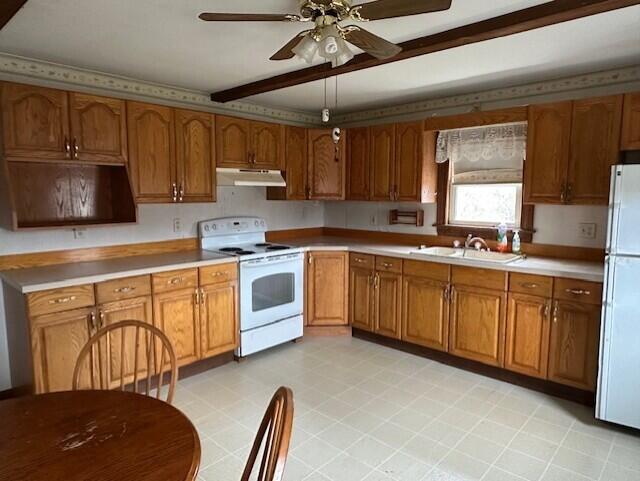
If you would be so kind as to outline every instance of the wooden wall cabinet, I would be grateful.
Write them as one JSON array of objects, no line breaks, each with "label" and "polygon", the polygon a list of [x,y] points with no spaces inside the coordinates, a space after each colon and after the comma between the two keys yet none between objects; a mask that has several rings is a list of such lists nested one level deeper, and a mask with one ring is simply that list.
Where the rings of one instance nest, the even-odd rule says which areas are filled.
[{"label": "wooden wall cabinet", "polygon": [[282,125],[223,116],[216,116],[216,147],[218,166],[232,168],[267,169],[280,170],[284,169],[282,152],[283,148],[283,127]]},{"label": "wooden wall cabinet", "polygon": [[310,252],[308,256],[306,276],[307,307],[306,318],[307,324],[311,326],[325,326],[348,325],[348,254],[343,252],[327,251],[325,252]]},{"label": "wooden wall cabinet", "polygon": [[345,157],[346,135],[342,136],[337,146],[334,142],[331,129],[309,129],[308,134],[308,152],[309,200],[345,200]]},{"label": "wooden wall cabinet", "polygon": [[[393,193],[394,200],[399,201],[435,202],[437,188],[437,166],[435,162],[435,132],[425,132],[423,121],[398,124],[396,125],[394,186]],[[434,155],[427,155],[430,151]]]},{"label": "wooden wall cabinet", "polygon": [[308,176],[308,146],[307,129],[302,127],[284,126],[284,156],[285,170],[284,175],[286,182],[286,187],[267,187],[267,200],[305,200],[309,197]]},{"label": "wooden wall cabinet", "polygon": [[369,174],[370,157],[369,154],[370,129],[367,127],[349,129],[347,144],[347,191],[346,198],[349,200],[369,200],[370,195]]},{"label": "wooden wall cabinet", "polygon": [[617,162],[619,153],[622,107],[622,96],[611,96],[530,106],[528,127],[527,156],[525,163],[524,190],[524,202],[531,203],[607,204],[608,199],[610,171],[612,165]]},{"label": "wooden wall cabinet", "polygon": [[640,150],[640,93],[631,93],[624,96],[624,102],[622,128],[621,143],[621,150]]},{"label": "wooden wall cabinet", "polygon": [[394,123],[390,125],[374,126],[370,128],[370,142],[369,146],[370,170],[370,199],[376,201],[392,201],[393,200],[394,179],[395,181],[396,127]]}]

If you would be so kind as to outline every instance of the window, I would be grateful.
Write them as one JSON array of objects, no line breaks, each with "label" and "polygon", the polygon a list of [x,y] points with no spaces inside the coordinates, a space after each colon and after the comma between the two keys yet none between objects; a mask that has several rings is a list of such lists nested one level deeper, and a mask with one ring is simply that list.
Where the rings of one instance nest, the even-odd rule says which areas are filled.
[{"label": "window", "polygon": [[504,222],[511,228],[520,228],[522,197],[522,183],[509,183],[507,184],[473,184],[451,185],[450,194],[449,225],[483,226],[492,227]]}]

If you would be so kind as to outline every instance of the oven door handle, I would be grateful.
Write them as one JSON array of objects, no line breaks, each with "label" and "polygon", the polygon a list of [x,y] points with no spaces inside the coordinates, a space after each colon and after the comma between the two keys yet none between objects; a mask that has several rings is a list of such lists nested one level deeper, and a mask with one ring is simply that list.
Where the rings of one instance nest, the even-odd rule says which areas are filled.
[{"label": "oven door handle", "polygon": [[293,263],[302,262],[302,257],[290,257],[292,258],[287,258],[271,260],[262,260],[258,262],[250,261],[242,262],[240,265],[241,269],[248,268],[262,267],[282,264],[285,263]]}]

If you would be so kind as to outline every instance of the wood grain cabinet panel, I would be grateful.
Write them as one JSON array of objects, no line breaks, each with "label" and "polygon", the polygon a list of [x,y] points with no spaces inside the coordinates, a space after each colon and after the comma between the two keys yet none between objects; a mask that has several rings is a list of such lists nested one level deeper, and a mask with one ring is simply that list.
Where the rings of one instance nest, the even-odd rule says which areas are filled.
[{"label": "wood grain cabinet panel", "polygon": [[285,126],[285,141],[284,148],[285,154],[286,196],[286,200],[305,200],[308,195],[308,156],[307,152],[308,146],[307,129],[301,127]]},{"label": "wood grain cabinet panel", "polygon": [[27,304],[29,316],[33,317],[57,312],[68,311],[85,307],[91,307],[95,305],[94,288],[93,284],[85,284],[83,285],[71,286],[62,288],[40,291],[27,294]]},{"label": "wood grain cabinet panel", "polygon": [[392,192],[393,192],[395,176],[395,159],[396,154],[395,150],[396,132],[395,124],[390,125],[374,126],[370,128],[370,145],[369,149],[370,165],[370,182],[371,200],[382,201],[386,201],[393,200]]},{"label": "wood grain cabinet panel", "polygon": [[[135,329],[131,328],[124,333],[124,346],[122,337],[123,333],[121,330],[112,331],[104,340],[102,353],[109,353],[112,362],[102,364],[109,367],[106,371],[106,381],[109,388],[120,387],[122,377],[125,384],[133,382],[136,350],[135,339]],[[153,320],[153,303],[150,295],[120,301],[116,301],[103,304],[98,307],[98,327],[102,328],[126,320],[135,320],[151,324]],[[139,362],[138,373],[139,378],[145,374],[144,362]],[[140,343],[138,355],[138,359],[146,359],[141,349],[144,342]]]},{"label": "wood grain cabinet panel", "polygon": [[171,342],[175,350],[179,367],[197,361],[200,357],[200,328],[198,306],[197,290],[190,288],[154,294],[153,301],[153,311],[154,325],[165,333]]},{"label": "wood grain cabinet panel", "polygon": [[234,350],[238,345],[238,285],[236,281],[208,285],[201,289],[200,326],[201,331],[200,335],[201,345],[200,353],[202,358],[206,358]]},{"label": "wood grain cabinet panel", "polygon": [[347,141],[347,192],[346,197],[350,200],[368,200],[370,195],[369,174],[369,127],[349,129],[349,133]]},{"label": "wood grain cabinet panel", "polygon": [[402,289],[402,275],[392,272],[377,272],[375,282],[375,298],[374,302],[375,330],[376,333],[390,338],[400,339],[401,335]]},{"label": "wood grain cabinet panel", "polygon": [[67,92],[48,88],[9,83],[3,83],[0,104],[2,109],[4,152],[7,159],[22,160],[27,159],[50,160],[64,160],[71,159],[71,146],[69,118],[69,102]]},{"label": "wood grain cabinet panel", "polygon": [[556,382],[591,391],[595,390],[597,375],[601,306],[584,304],[569,301],[555,300],[553,310],[553,321],[551,325],[548,371],[548,379]]},{"label": "wood grain cabinet panel", "polygon": [[640,93],[631,93],[624,96],[623,122],[622,126],[621,145],[621,150],[640,150]]},{"label": "wood grain cabinet panel", "polygon": [[213,115],[205,113],[183,110],[175,110],[176,160],[178,192],[178,202],[215,202],[216,194],[215,169],[215,136]]},{"label": "wood grain cabinet panel", "polygon": [[623,96],[615,96],[577,100],[573,102],[573,109],[569,163],[568,168],[566,202],[574,204],[598,204],[607,205],[609,196],[611,166],[617,163],[619,156]]},{"label": "wood grain cabinet panel", "polygon": [[449,352],[455,355],[494,366],[503,366],[504,362],[503,356],[506,297],[506,293],[482,288],[454,285],[452,291],[449,346]]},{"label": "wood grain cabinet panel", "polygon": [[524,202],[529,203],[564,203],[564,192],[570,148],[572,109],[572,101],[548,104],[534,105],[529,106],[528,122],[527,153],[524,171]]},{"label": "wood grain cabinet panel", "polygon": [[372,267],[354,267],[353,264],[350,270],[349,295],[350,301],[350,320],[353,327],[373,332],[374,331],[373,320],[373,314],[374,290],[373,286],[374,274]]},{"label": "wood grain cabinet panel", "polygon": [[99,304],[138,297],[146,296],[151,294],[151,281],[149,275],[110,280],[95,284],[96,302]]},{"label": "wood grain cabinet panel", "polygon": [[393,197],[395,201],[435,202],[437,188],[437,166],[435,162],[435,148],[436,132],[424,132],[424,126],[423,121],[398,124],[396,126],[395,156],[394,190]]},{"label": "wood grain cabinet panel", "polygon": [[253,168],[263,169],[280,170],[284,169],[283,144],[283,125],[263,122],[251,122],[251,145],[250,149],[252,158],[251,164]]},{"label": "wood grain cabinet panel", "polygon": [[128,155],[126,111],[126,102],[122,100],[73,92],[69,94],[70,108],[72,159],[90,162],[101,162],[123,164],[127,162]]},{"label": "wood grain cabinet panel", "polygon": [[348,325],[348,254],[341,252],[328,252],[313,252],[309,254],[307,268],[307,324],[313,326]]},{"label": "wood grain cabinet panel", "polygon": [[[92,324],[95,323],[96,315],[94,308],[83,308],[57,313],[31,317],[31,337],[34,375],[35,393],[42,393],[72,390],[72,376],[79,353],[89,339],[92,331]],[[81,380],[81,387],[86,388],[90,386],[88,370],[85,370],[87,376]]]},{"label": "wood grain cabinet panel", "polygon": [[402,332],[402,340],[408,342],[443,351],[447,351],[448,347],[449,323],[449,282],[442,282],[420,277],[404,275],[403,279]]},{"label": "wood grain cabinet panel", "polygon": [[127,120],[129,144],[129,169],[136,196],[137,202],[173,202],[177,195],[174,117],[174,113],[171,108],[157,105],[134,102],[127,102]]},{"label": "wood grain cabinet panel", "polygon": [[510,293],[508,299],[508,309],[505,350],[505,368],[523,374],[540,378],[546,378],[549,347],[549,338],[551,299],[515,293]]},{"label": "wood grain cabinet panel", "polygon": [[345,200],[345,149],[346,141],[344,135],[337,146],[334,142],[331,129],[310,129],[308,135],[308,146],[309,162],[308,166],[309,184],[309,199],[316,200]]},{"label": "wood grain cabinet panel", "polygon": [[250,166],[251,126],[251,121],[237,118],[222,116],[216,116],[216,159],[219,167],[241,168]]}]

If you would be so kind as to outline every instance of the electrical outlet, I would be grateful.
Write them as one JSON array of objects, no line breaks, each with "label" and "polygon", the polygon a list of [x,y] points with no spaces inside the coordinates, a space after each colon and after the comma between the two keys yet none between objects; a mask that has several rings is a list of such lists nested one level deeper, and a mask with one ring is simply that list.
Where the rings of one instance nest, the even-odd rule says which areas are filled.
[{"label": "electrical outlet", "polygon": [[374,214],[375,215],[371,215],[370,220],[370,225],[375,226],[377,225],[377,216]]},{"label": "electrical outlet", "polygon": [[174,218],[173,221],[173,231],[174,233],[178,233],[181,232],[182,229],[181,220],[180,218]]},{"label": "electrical outlet", "polygon": [[594,223],[579,223],[579,229],[580,237],[587,239],[595,239],[596,235],[596,231],[597,225]]},{"label": "electrical outlet", "polygon": [[83,229],[75,228],[71,231],[73,231],[73,235],[75,240],[84,240],[86,237],[86,229]]}]

